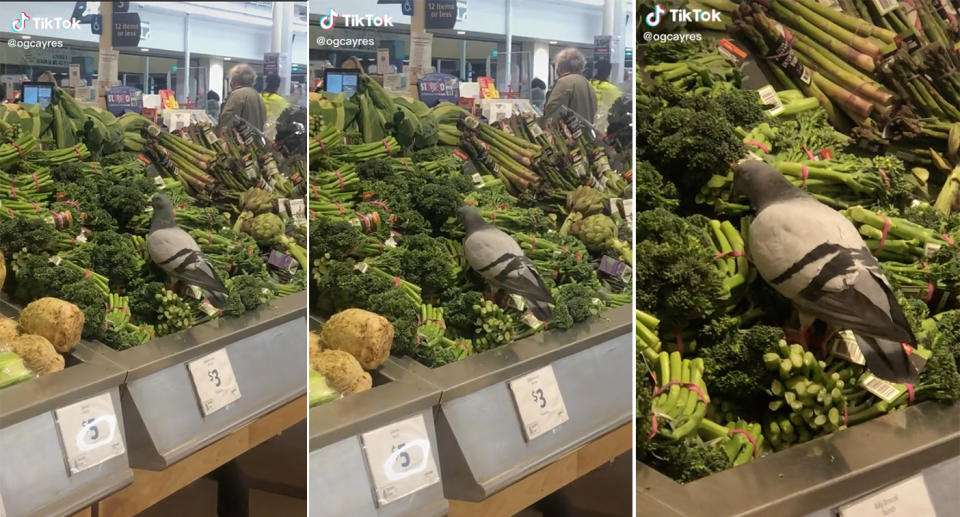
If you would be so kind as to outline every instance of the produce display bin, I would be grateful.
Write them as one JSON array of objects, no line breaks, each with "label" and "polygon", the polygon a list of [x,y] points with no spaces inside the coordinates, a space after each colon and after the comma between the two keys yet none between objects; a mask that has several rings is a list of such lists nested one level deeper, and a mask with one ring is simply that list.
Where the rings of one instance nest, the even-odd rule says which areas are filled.
[{"label": "produce display bin", "polygon": [[[0,471],[0,497],[8,517],[58,517],[70,515],[133,482],[127,452],[75,474],[70,474],[54,411],[78,402],[107,393],[112,401],[120,434],[127,451],[129,447],[125,439],[119,386],[124,382],[125,372],[117,366],[95,360],[94,344],[81,342],[73,352],[66,356],[67,367],[62,371],[26,381],[0,390],[0,451],[4,451]],[[18,310],[4,300],[0,304],[0,313],[8,317],[16,317]]]},{"label": "produce display bin", "polygon": [[379,428],[387,424],[419,415],[423,417],[435,462],[440,470],[440,461],[437,457],[437,438],[434,424],[433,409],[440,401],[440,390],[400,366],[392,356],[379,370],[373,373],[375,386],[371,389],[311,408],[309,422],[309,461],[310,467],[309,492],[312,516],[388,517],[401,516],[438,517],[446,515],[449,508],[440,483],[433,484],[395,501],[378,507],[375,501],[373,484],[367,468],[359,434]]},{"label": "produce display bin", "polygon": [[[302,292],[271,301],[260,308],[237,317],[225,317],[170,335],[154,339],[143,345],[119,352],[99,343],[94,345],[98,356],[128,373],[121,392],[121,399],[129,444],[131,466],[142,469],[161,470],[236,429],[305,393],[306,383],[303,366],[306,355],[306,293]],[[204,417],[187,364],[225,347],[242,397],[219,410]]]},{"label": "produce display bin", "polygon": [[[956,489],[960,471],[960,405],[943,405],[927,402],[885,415],[839,432],[803,443],[737,467],[682,485],[642,463],[637,466],[638,515],[674,516],[679,515],[692,517],[721,515],[735,517],[779,515],[825,517],[833,516],[837,507],[922,472],[931,499],[938,515],[952,515],[960,505],[960,493]],[[654,505],[644,506],[640,501],[656,501]]]},{"label": "produce display bin", "polygon": [[[632,329],[634,313],[630,306],[622,306],[564,331],[543,332],[500,348],[472,356],[438,368],[430,369],[408,358],[399,359],[405,368],[427,380],[442,391],[436,421],[444,494],[447,498],[474,501],[482,500],[587,442],[631,420],[635,402],[632,395],[634,355]],[[508,382],[548,365],[552,366],[569,420],[550,431],[527,442]]]}]

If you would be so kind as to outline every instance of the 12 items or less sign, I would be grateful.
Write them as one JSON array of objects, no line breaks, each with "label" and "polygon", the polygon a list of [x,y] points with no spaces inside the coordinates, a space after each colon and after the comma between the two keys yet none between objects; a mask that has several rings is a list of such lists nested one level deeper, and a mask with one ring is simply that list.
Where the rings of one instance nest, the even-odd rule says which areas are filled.
[{"label": "12 items or less sign", "polygon": [[55,416],[64,449],[70,475],[74,475],[124,453],[125,449],[112,399],[109,393],[104,393],[95,397],[55,410]]},{"label": "12 items or less sign", "polygon": [[221,409],[231,403],[241,398],[241,395],[230,360],[225,349],[221,349],[206,356],[191,362],[187,366],[192,377],[203,414],[207,416]]},{"label": "12 items or less sign", "polygon": [[361,434],[361,440],[373,483],[377,506],[383,506],[438,482],[439,476],[423,416],[419,415]]},{"label": "12 items or less sign", "polygon": [[559,387],[552,366],[547,366],[517,379],[507,382],[514,397],[527,441],[532,440],[546,433],[569,420]]}]

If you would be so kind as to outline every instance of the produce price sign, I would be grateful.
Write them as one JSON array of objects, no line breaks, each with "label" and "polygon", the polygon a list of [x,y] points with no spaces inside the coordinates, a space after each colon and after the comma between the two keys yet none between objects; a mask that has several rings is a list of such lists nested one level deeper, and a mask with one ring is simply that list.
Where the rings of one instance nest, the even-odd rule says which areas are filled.
[{"label": "produce price sign", "polygon": [[230,360],[225,349],[221,349],[206,356],[191,362],[187,365],[193,380],[202,411],[204,416],[208,416],[242,397],[241,396]]},{"label": "produce price sign", "polygon": [[361,440],[373,484],[377,506],[383,506],[438,482],[439,477],[423,415],[417,415],[362,434]]},{"label": "produce price sign", "polygon": [[123,454],[125,449],[118,425],[118,421],[111,397],[109,393],[105,393],[55,410],[55,417],[64,449],[69,473],[73,475],[100,464],[112,458]]},{"label": "produce price sign", "polygon": [[569,420],[559,387],[552,366],[546,366],[517,379],[507,382],[514,397],[527,441],[530,441],[546,433]]},{"label": "produce price sign", "polygon": [[853,503],[840,507],[838,511],[840,517],[901,517],[932,516],[936,514],[927,489],[923,475],[919,474],[863,498]]}]

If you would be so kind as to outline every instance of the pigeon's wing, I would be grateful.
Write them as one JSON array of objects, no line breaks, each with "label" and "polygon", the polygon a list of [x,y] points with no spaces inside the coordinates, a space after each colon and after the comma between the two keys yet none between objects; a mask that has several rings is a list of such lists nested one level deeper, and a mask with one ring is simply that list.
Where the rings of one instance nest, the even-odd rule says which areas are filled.
[{"label": "pigeon's wing", "polygon": [[909,342],[913,339],[902,311],[892,294],[889,284],[852,223],[838,212],[812,199],[805,198],[787,201],[764,209],[750,226],[749,243],[751,258],[763,278],[782,294],[792,300],[804,311],[831,324],[861,332],[868,335]]},{"label": "pigeon's wing", "polygon": [[180,228],[167,228],[155,231],[149,234],[147,240],[147,248],[152,260],[160,267],[170,275],[174,277],[201,288],[217,292],[225,292],[226,288],[216,275],[212,266],[203,254],[194,239]]},{"label": "pigeon's wing", "polygon": [[464,254],[471,267],[491,283],[508,291],[533,300],[551,302],[552,298],[532,263],[523,253],[522,249],[509,235],[495,228],[486,228],[470,234],[464,242]]}]

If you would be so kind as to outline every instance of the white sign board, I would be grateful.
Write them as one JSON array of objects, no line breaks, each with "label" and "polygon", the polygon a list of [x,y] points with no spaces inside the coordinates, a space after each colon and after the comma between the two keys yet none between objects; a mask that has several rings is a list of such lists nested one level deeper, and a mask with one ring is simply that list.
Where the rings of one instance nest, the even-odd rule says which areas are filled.
[{"label": "white sign board", "polygon": [[431,66],[432,56],[432,44],[433,34],[428,32],[421,31],[419,32],[412,32],[410,36],[410,51],[408,72],[410,85],[415,85],[420,76],[428,72]]},{"label": "white sign board", "polygon": [[839,508],[839,517],[906,517],[933,516],[937,515],[932,503],[922,474],[919,474],[881,490],[852,503]]},{"label": "white sign board", "polygon": [[383,506],[438,482],[439,476],[423,416],[417,415],[362,434],[361,439],[374,488],[377,506]]},{"label": "white sign board", "polygon": [[193,380],[203,414],[207,416],[221,409],[231,403],[241,398],[241,394],[226,349],[222,349],[187,364]]},{"label": "white sign board", "polygon": [[115,50],[109,51],[101,50],[99,54],[98,77],[98,81],[116,81],[118,77],[118,67],[119,51]]},{"label": "white sign board", "polygon": [[84,84],[81,78],[80,69],[80,65],[76,63],[71,63],[69,66],[69,84],[74,87],[83,86]]},{"label": "white sign board", "polygon": [[125,449],[120,431],[119,424],[110,393],[105,393],[55,410],[55,417],[64,449],[68,470],[71,475],[79,473],[124,453]]},{"label": "white sign board", "polygon": [[391,73],[390,64],[390,56],[388,48],[377,48],[377,72],[380,74],[386,74]]},{"label": "white sign board", "polygon": [[552,366],[546,366],[508,383],[514,397],[527,441],[532,440],[546,433],[569,420],[559,387]]}]

